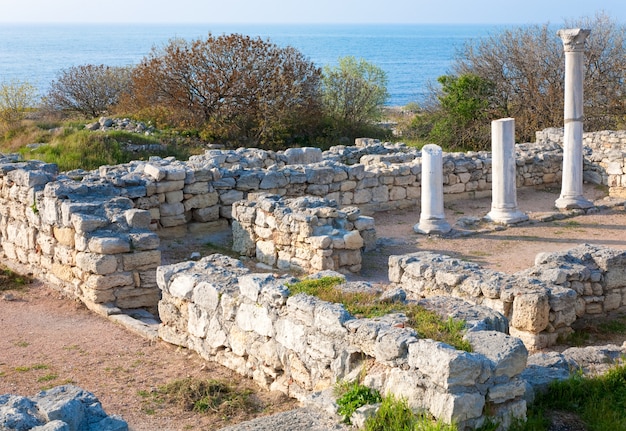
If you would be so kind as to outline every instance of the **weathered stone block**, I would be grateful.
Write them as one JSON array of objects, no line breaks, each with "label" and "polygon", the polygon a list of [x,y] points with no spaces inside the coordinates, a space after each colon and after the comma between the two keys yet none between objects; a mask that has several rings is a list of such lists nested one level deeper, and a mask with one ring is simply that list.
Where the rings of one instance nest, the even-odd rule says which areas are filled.
[{"label": "weathered stone block", "polygon": [[537,333],[545,329],[549,322],[549,315],[550,307],[548,295],[544,292],[539,292],[535,293],[530,292],[517,295],[513,302],[512,318],[510,324],[514,327],[521,331],[525,331]]},{"label": "weathered stone block", "polygon": [[130,251],[130,238],[126,235],[119,235],[112,237],[92,237],[88,243],[88,250],[94,253],[107,254],[112,254],[125,253]]},{"label": "weathered stone block", "polygon": [[96,253],[80,252],[76,254],[76,264],[80,269],[97,274],[104,275],[113,273],[117,271],[118,263],[117,257],[113,255],[104,255]]},{"label": "weathered stone block", "polygon": [[523,343],[520,339],[495,331],[477,331],[468,333],[466,336],[471,345],[474,352],[483,355],[492,362],[493,372],[496,377],[505,376],[511,378],[522,372],[526,366],[528,355],[528,351]]},{"label": "weathered stone block", "polygon": [[263,336],[274,336],[274,331],[273,322],[267,308],[252,304],[242,303],[237,310],[237,315],[235,321],[238,327],[245,331],[251,331]]},{"label": "weathered stone block", "polygon": [[70,247],[73,247],[75,243],[75,237],[74,239],[75,231],[73,228],[67,227],[60,227],[54,226],[53,229],[54,238],[62,245]]},{"label": "weathered stone block", "polygon": [[152,268],[155,268],[161,264],[161,252],[158,250],[152,250],[150,251],[139,251],[132,253],[124,254],[122,257],[123,267],[125,271],[140,270]]}]

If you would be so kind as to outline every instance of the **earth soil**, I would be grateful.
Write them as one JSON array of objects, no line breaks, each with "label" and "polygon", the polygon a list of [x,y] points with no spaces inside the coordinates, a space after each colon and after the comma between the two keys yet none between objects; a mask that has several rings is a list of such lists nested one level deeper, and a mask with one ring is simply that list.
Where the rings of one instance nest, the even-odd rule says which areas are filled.
[{"label": "earth soil", "polygon": [[[251,382],[216,364],[204,361],[194,353],[162,342],[149,342],[102,317],[92,314],[81,304],[64,296],[41,281],[35,281],[26,288],[18,291],[0,292],[0,353],[0,394],[8,393],[31,396],[43,389],[67,383],[75,384],[93,393],[98,397],[107,413],[120,415],[137,431],[162,430],[214,430],[259,416],[294,409],[298,403],[279,394],[262,391]],[[419,221],[419,208],[374,213],[378,240],[376,251],[365,253],[362,272],[350,278],[387,284],[387,260],[389,255],[431,250],[479,263],[485,267],[506,272],[513,272],[532,266],[536,253],[566,250],[582,243],[599,244],[619,249],[626,249],[626,215],[623,204],[607,198],[605,189],[586,184],[584,196],[602,206],[597,213],[556,219],[546,215],[558,213],[553,206],[559,190],[545,189],[518,189],[518,208],[530,216],[531,222],[504,229],[483,229],[480,221],[476,232],[460,235],[432,236],[415,234],[412,226]],[[174,380],[187,377],[224,380],[240,388],[254,390],[253,400],[257,408],[228,417],[218,412],[198,413],[183,411],[179,406],[155,401],[158,388]],[[164,238],[162,242],[164,263],[188,259],[192,250],[205,254],[215,247],[227,250],[229,238],[228,233],[220,232],[208,237],[200,235],[186,238]],[[459,220],[482,217],[490,211],[491,199],[487,198],[446,200],[445,211],[447,220],[454,227]]]}]

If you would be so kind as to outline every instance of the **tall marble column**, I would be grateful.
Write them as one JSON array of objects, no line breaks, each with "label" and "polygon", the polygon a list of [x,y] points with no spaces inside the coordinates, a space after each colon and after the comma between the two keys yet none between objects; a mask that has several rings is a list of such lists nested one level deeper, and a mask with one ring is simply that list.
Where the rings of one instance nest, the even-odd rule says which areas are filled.
[{"label": "tall marble column", "polygon": [[592,203],[583,197],[583,146],[582,142],[583,128],[583,91],[584,69],[584,46],[586,38],[591,32],[587,29],[560,29],[557,34],[562,39],[565,53],[564,117],[564,146],[562,176],[562,188],[560,197],[555,202],[556,207],[560,209],[582,209],[592,207]]},{"label": "tall marble column", "polygon": [[517,206],[516,181],[515,138],[515,121],[512,117],[496,120],[491,122],[492,144],[492,203],[491,210],[485,218],[497,223],[512,224],[528,220],[528,216],[519,210]]},{"label": "tall marble column", "polygon": [[443,169],[442,150],[439,146],[432,144],[427,144],[422,149],[421,197],[421,211],[419,223],[414,226],[414,231],[418,233],[428,234],[435,233],[447,233],[452,229],[445,219],[443,200]]}]

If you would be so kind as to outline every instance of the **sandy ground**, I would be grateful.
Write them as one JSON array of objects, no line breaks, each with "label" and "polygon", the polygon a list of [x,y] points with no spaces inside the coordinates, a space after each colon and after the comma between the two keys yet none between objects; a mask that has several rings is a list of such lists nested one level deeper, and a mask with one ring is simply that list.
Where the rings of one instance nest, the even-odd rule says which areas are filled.
[{"label": "sandy ground", "polygon": [[[217,365],[204,362],[196,354],[161,342],[151,343],[92,313],[75,301],[67,299],[41,282],[35,282],[25,291],[0,294],[0,394],[11,393],[29,396],[44,388],[70,382],[94,393],[100,400],[108,413],[121,415],[136,430],[213,430],[257,416],[294,408],[297,403],[280,395],[260,391],[254,384]],[[626,214],[622,205],[604,198],[606,191],[590,186],[585,188],[585,197],[608,207],[595,214],[537,223],[555,212],[554,202],[558,196],[558,190],[520,190],[518,194],[519,209],[531,215],[531,223],[496,231],[480,223],[476,231],[467,236],[456,237],[455,232],[449,237],[418,235],[413,232],[413,225],[419,221],[419,209],[375,213],[379,245],[376,251],[365,253],[363,271],[352,278],[381,283],[387,282],[387,260],[389,255],[425,250],[438,251],[479,263],[486,267],[508,272],[514,272],[532,265],[537,252],[565,250],[582,243],[600,244],[626,250]],[[155,389],[173,380],[189,376],[222,379],[255,391],[256,411],[230,418],[215,413],[206,415],[181,411],[179,407],[152,402]],[[482,217],[490,210],[491,198],[450,201],[446,203],[446,217],[452,226],[463,217]],[[197,236],[191,241],[169,240],[163,241],[165,262],[184,258],[192,251],[207,252],[206,237]],[[228,236],[223,233],[208,239],[221,244],[228,243]]]}]

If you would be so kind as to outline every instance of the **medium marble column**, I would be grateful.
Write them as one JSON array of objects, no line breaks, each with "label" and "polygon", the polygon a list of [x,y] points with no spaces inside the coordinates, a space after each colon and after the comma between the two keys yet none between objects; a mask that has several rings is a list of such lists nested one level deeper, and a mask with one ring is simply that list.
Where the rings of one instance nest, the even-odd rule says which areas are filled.
[{"label": "medium marble column", "polygon": [[584,46],[586,38],[591,32],[587,29],[560,29],[557,34],[562,39],[565,53],[564,117],[564,146],[562,176],[562,188],[560,197],[555,202],[556,207],[560,209],[582,209],[592,207],[592,203],[583,197],[583,146],[582,142],[583,128],[583,91],[584,69]]},{"label": "medium marble column", "polygon": [[485,218],[496,223],[513,224],[528,220],[528,216],[519,210],[517,206],[516,181],[515,138],[515,121],[512,117],[496,120],[491,122],[492,146],[492,203],[491,210]]},{"label": "medium marble column", "polygon": [[451,229],[450,225],[446,222],[445,217],[443,201],[443,171],[442,150],[439,146],[432,144],[427,144],[422,149],[421,197],[421,211],[419,223],[414,226],[414,231],[418,233],[428,234],[435,233],[448,233]]}]

